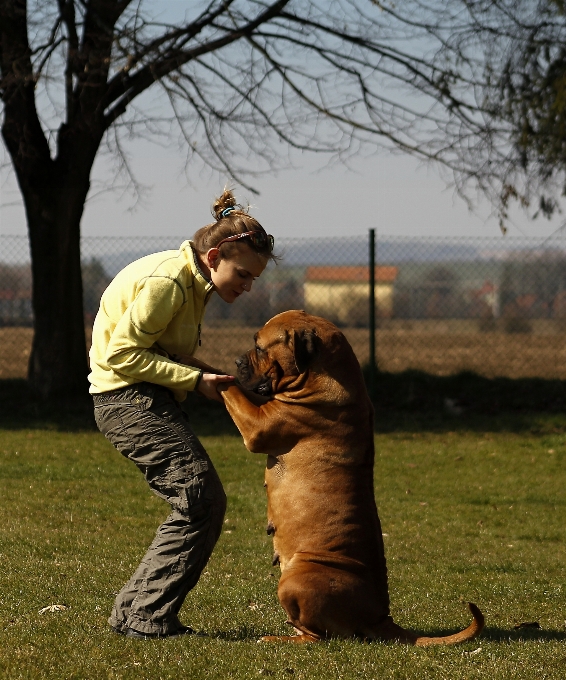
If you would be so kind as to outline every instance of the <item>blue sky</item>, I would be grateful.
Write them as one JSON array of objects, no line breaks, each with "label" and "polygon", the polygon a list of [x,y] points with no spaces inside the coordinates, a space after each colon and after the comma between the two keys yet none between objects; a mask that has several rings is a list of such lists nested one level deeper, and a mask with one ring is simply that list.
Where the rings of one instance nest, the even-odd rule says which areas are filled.
[{"label": "blue sky", "polygon": [[[476,214],[470,213],[466,205],[445,183],[434,169],[424,167],[412,158],[384,153],[356,161],[352,171],[340,166],[325,167],[323,158],[307,156],[296,159],[295,168],[273,175],[267,174],[252,183],[261,192],[258,197],[236,185],[236,194],[242,202],[248,201],[253,205],[252,214],[276,237],[361,235],[373,226],[381,234],[405,236],[499,236],[497,219],[490,217],[490,207],[483,202]],[[147,188],[138,204],[120,191],[105,191],[94,196],[98,186],[111,180],[112,171],[104,160],[98,160],[93,173],[95,178],[93,196],[87,203],[82,225],[83,234],[90,236],[178,235],[190,237],[201,226],[210,221],[210,205],[228,179],[199,168],[188,179],[183,170],[183,159],[180,151],[139,142],[131,147],[132,165],[139,180]],[[0,234],[24,234],[26,230],[24,213],[14,176],[5,168],[1,171],[0,200]],[[540,219],[532,222],[517,210],[509,227],[509,235],[546,236],[558,228],[565,219],[560,215],[550,222]]]}]

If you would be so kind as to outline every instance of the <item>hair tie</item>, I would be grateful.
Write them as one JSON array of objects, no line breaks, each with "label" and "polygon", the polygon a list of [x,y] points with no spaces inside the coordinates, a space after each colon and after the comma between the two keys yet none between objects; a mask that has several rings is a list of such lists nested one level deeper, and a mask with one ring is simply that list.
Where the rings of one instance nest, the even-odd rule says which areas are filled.
[{"label": "hair tie", "polygon": [[221,218],[227,217],[230,213],[237,210],[237,208],[233,206],[229,206],[221,212]]}]

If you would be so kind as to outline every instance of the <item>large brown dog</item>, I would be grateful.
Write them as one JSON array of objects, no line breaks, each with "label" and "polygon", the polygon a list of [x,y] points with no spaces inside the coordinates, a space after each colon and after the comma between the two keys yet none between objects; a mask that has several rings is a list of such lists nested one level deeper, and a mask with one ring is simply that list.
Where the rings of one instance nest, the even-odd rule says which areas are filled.
[{"label": "large brown dog", "polygon": [[359,364],[345,336],[330,322],[298,310],[275,315],[255,336],[255,348],[237,360],[238,376],[244,391],[232,384],[221,393],[249,451],[268,454],[265,477],[268,499],[268,533],[273,534],[274,564],[279,563],[282,573],[278,589],[279,599],[298,635],[263,638],[269,640],[311,641],[332,637],[358,637],[367,639],[394,640],[414,645],[452,644],[473,639],[482,631],[484,619],[478,608],[469,603],[475,621],[462,632],[444,637],[421,637],[396,625],[390,616],[386,565],[381,527],[374,498],[373,481],[374,448],[373,435],[373,408],[367,394]]}]

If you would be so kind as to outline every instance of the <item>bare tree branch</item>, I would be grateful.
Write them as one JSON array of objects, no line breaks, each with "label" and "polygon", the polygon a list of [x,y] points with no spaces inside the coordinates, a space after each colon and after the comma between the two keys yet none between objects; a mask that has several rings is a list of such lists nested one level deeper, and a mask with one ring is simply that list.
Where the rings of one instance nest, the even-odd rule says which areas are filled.
[{"label": "bare tree branch", "polygon": [[[241,28],[232,31],[222,37],[191,49],[173,49],[157,60],[134,74],[115,82],[120,83],[115,91],[109,91],[107,100],[103,102],[107,110],[113,102],[117,102],[105,115],[107,127],[118,117],[123,114],[130,102],[155,82],[192,60],[205,54],[217,51],[230,44],[252,34],[257,27],[268,21],[279,13],[290,0],[278,0],[261,13],[254,19]],[[200,32],[202,26],[199,26],[196,32]],[[213,15],[210,15],[210,22],[212,22]]]}]

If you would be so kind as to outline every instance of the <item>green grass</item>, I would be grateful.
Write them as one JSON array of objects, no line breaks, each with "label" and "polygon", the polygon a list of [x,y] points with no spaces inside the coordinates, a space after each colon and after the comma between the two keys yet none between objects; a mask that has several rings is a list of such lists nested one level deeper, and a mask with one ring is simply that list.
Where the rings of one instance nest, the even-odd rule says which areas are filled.
[{"label": "green grass", "polygon": [[[277,570],[271,566],[271,539],[265,534],[264,457],[247,453],[236,435],[210,436],[211,426],[201,419],[203,439],[229,494],[226,527],[201,581],[186,601],[180,618],[207,636],[145,642],[125,639],[110,632],[106,622],[114,596],[137,565],[161,520],[168,514],[167,506],[151,494],[138,471],[97,433],[74,423],[68,428],[39,419],[32,429],[15,420],[0,432],[0,677],[11,678],[291,678],[498,678],[564,678],[566,665],[566,417],[512,414],[498,419],[437,419],[427,428],[426,419],[383,423],[376,437],[376,494],[386,542],[393,615],[398,623],[433,635],[467,626],[469,615],[459,599],[474,600],[486,614],[487,628],[481,639],[458,647],[417,649],[387,644],[340,641],[306,646],[256,644],[260,634],[288,632],[276,595]],[[537,620],[541,629],[514,629],[515,624]],[[50,604],[65,604],[65,611],[38,613]]]}]

